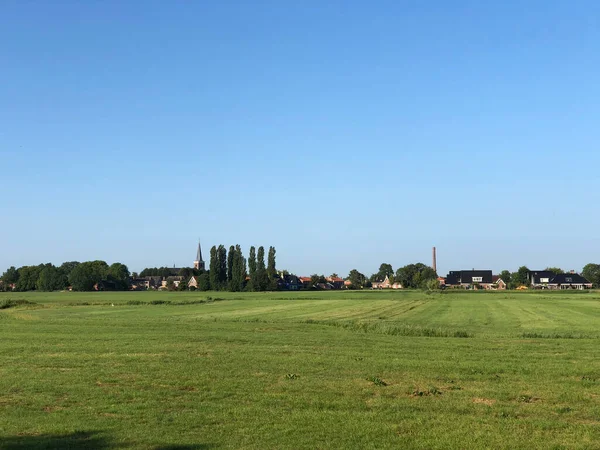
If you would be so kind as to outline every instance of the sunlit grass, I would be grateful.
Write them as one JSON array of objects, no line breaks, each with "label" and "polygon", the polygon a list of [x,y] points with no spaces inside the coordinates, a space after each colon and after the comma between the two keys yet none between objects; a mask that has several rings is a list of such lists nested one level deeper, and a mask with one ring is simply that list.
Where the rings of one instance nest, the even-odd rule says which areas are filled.
[{"label": "sunlit grass", "polygon": [[22,300],[36,304],[16,304],[0,311],[0,448],[155,448],[175,446],[193,448],[595,448],[600,438],[600,296],[596,293],[455,293],[427,295],[421,292],[245,293],[63,293],[10,293],[0,295],[0,302]]}]

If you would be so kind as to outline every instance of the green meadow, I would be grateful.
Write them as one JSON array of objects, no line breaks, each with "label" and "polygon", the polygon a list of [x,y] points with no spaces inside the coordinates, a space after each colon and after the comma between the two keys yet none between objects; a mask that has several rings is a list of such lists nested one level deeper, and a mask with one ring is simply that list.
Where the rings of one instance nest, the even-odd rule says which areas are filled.
[{"label": "green meadow", "polygon": [[596,292],[360,292],[344,292],[258,293],[150,292],[128,293],[2,293],[0,301],[0,449],[70,448],[75,449],[215,449],[219,448],[278,449],[348,448],[507,449],[600,449],[600,293]]}]

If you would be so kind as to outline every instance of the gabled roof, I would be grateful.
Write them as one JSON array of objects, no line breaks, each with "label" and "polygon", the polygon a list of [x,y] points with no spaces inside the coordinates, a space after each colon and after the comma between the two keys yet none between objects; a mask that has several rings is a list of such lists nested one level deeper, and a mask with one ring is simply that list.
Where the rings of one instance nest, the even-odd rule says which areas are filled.
[{"label": "gabled roof", "polygon": [[549,284],[557,284],[561,285],[570,284],[592,284],[582,276],[576,273],[568,273],[566,274],[559,274],[554,276],[549,282]]},{"label": "gabled roof", "polygon": [[450,271],[446,278],[446,282],[445,284],[449,285],[468,284],[477,283],[492,284],[492,270],[463,270],[461,271]]},{"label": "gabled roof", "polygon": [[330,282],[343,282],[344,280],[342,278],[338,277],[327,277],[326,280]]},{"label": "gabled roof", "polygon": [[529,274],[529,278],[532,284],[542,284],[542,279],[548,279],[548,280],[552,279],[555,275],[555,273],[550,271],[540,270],[538,271],[530,271]]}]

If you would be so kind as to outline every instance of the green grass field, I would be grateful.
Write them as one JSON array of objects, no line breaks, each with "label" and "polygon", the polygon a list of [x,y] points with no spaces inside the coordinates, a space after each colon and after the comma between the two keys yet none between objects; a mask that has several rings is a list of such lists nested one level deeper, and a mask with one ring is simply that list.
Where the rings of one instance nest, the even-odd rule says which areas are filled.
[{"label": "green grass field", "polygon": [[600,293],[497,292],[493,293],[450,292],[432,294],[408,292],[252,293],[0,293],[0,307],[10,299],[32,302],[0,310],[0,449],[58,448],[95,449],[122,448],[159,449],[247,448],[342,448],[521,449],[600,448]]}]

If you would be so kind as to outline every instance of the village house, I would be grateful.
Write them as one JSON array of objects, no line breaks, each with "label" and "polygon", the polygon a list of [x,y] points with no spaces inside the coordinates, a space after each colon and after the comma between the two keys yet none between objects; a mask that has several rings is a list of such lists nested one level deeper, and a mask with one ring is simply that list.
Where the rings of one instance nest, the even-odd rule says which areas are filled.
[{"label": "village house", "polygon": [[563,274],[558,274],[553,276],[548,283],[548,289],[557,290],[565,290],[572,289],[579,290],[592,289],[593,286],[591,282],[590,282],[582,276],[578,274],[571,270],[571,273]]},{"label": "village house", "polygon": [[530,271],[528,274],[528,283],[532,288],[537,289],[543,289],[548,288],[548,283],[549,285],[551,279],[555,276],[555,273],[550,271],[541,270],[539,271]]},{"label": "village house", "polygon": [[397,282],[393,283],[390,281],[389,276],[386,275],[385,279],[382,281],[376,281],[372,282],[371,288],[374,289],[402,289],[402,287],[401,283]]},{"label": "village house", "polygon": [[493,275],[492,279],[493,281],[492,288],[490,289],[497,290],[504,290],[508,289],[506,284],[499,275]]},{"label": "village house", "polygon": [[342,278],[338,277],[328,277],[327,276],[326,281],[333,286],[333,289],[340,289],[344,288],[344,281]]},{"label": "village house", "polygon": [[450,271],[445,279],[445,287],[459,287],[467,289],[492,289],[493,283],[493,276],[491,270],[464,270],[460,271]]},{"label": "village house", "polygon": [[277,281],[278,289],[282,290],[295,291],[299,290],[303,287],[303,283],[301,282],[300,278],[294,275],[289,274],[285,274],[281,272]]},{"label": "village house", "polygon": [[305,288],[309,288],[311,283],[311,277],[298,277],[304,289]]},{"label": "village house", "polygon": [[528,279],[530,287],[534,289],[551,289],[555,290],[562,289],[574,289],[579,290],[588,289],[592,289],[593,285],[587,279],[573,271],[566,274],[556,274],[550,271],[530,271],[528,274]]}]

